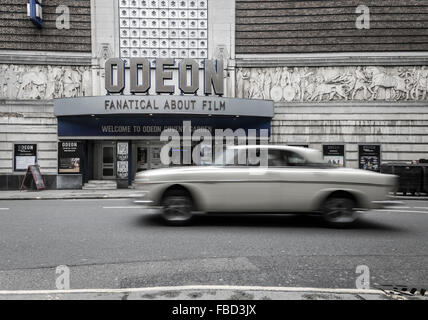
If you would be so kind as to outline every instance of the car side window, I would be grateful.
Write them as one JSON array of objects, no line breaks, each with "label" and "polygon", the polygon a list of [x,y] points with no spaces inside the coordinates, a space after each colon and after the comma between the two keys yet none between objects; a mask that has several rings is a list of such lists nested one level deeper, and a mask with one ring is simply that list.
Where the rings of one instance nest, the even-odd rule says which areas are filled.
[{"label": "car side window", "polygon": [[284,151],[272,149],[268,151],[268,166],[271,167],[282,167],[287,166],[286,156],[285,158],[284,153]]},{"label": "car side window", "polygon": [[286,161],[288,166],[303,166],[306,164],[306,160],[301,156],[294,152],[290,151],[285,151],[284,154],[285,159],[286,157]]}]

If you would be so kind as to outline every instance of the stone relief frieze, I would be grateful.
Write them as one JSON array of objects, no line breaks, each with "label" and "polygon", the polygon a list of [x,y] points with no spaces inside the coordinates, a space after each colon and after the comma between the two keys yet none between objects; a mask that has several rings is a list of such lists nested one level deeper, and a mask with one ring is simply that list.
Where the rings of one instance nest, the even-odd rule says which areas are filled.
[{"label": "stone relief frieze", "polygon": [[0,65],[0,99],[26,99],[30,100],[39,99],[47,99],[69,97],[88,96],[92,95],[92,89],[91,70],[89,67],[61,66],[36,66],[14,65]]},{"label": "stone relief frieze", "polygon": [[316,102],[342,100],[364,100],[368,101],[377,100],[395,101],[404,100],[427,100],[428,86],[428,66],[414,67],[390,67],[358,66],[356,67],[287,67],[265,68],[237,68],[236,96],[240,98],[259,99],[271,99],[277,102],[283,101],[288,102]]}]

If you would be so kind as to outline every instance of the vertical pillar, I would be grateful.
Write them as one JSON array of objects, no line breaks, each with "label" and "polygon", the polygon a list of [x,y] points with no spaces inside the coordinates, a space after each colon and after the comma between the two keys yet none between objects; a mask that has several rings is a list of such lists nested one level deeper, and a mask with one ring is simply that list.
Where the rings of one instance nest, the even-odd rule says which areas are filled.
[{"label": "vertical pillar", "polygon": [[132,150],[132,141],[128,141],[128,151],[129,149],[128,156],[129,154],[128,161],[128,185],[129,187],[132,183],[132,175],[133,169],[132,171],[133,166],[132,157],[133,159]]},{"label": "vertical pillar", "polygon": [[89,150],[88,141],[86,141],[84,142],[84,146],[85,152],[84,150],[85,155],[84,168],[84,183],[87,183],[89,180]]}]

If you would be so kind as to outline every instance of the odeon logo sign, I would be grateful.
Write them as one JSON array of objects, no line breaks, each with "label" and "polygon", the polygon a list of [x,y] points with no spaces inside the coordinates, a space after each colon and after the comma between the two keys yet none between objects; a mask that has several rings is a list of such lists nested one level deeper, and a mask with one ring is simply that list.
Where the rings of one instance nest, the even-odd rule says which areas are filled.
[{"label": "odeon logo sign", "polygon": [[[152,70],[149,59],[144,58],[130,58],[130,94],[148,94],[151,87],[151,80]],[[178,62],[178,88],[182,94],[196,94],[200,88],[199,77],[199,63],[193,59],[184,59]],[[204,94],[223,96],[224,90],[223,60],[204,60],[203,69]],[[123,94],[126,87],[125,62],[119,58],[112,58],[106,61],[105,68],[105,88],[109,94]],[[173,69],[176,65],[175,59],[171,58],[161,58],[155,60],[155,66],[154,70],[155,78],[155,90],[157,94],[174,94],[176,85],[166,84],[165,81],[170,80],[175,80]]]}]

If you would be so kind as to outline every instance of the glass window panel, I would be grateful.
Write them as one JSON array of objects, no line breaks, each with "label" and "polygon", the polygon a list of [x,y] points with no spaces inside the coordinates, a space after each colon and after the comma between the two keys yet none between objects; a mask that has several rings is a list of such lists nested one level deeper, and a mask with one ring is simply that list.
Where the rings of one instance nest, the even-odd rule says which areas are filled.
[{"label": "glass window panel", "polygon": [[108,164],[114,163],[113,162],[113,147],[103,147],[103,163]]},{"label": "glass window panel", "polygon": [[[206,52],[208,36],[207,31],[208,24],[207,0],[119,0],[120,51],[121,57],[125,59],[140,55],[153,59],[166,54],[172,57],[191,57],[197,59],[201,59],[206,58]],[[166,43],[161,41],[166,39]],[[137,39],[136,43],[133,39]]]}]

